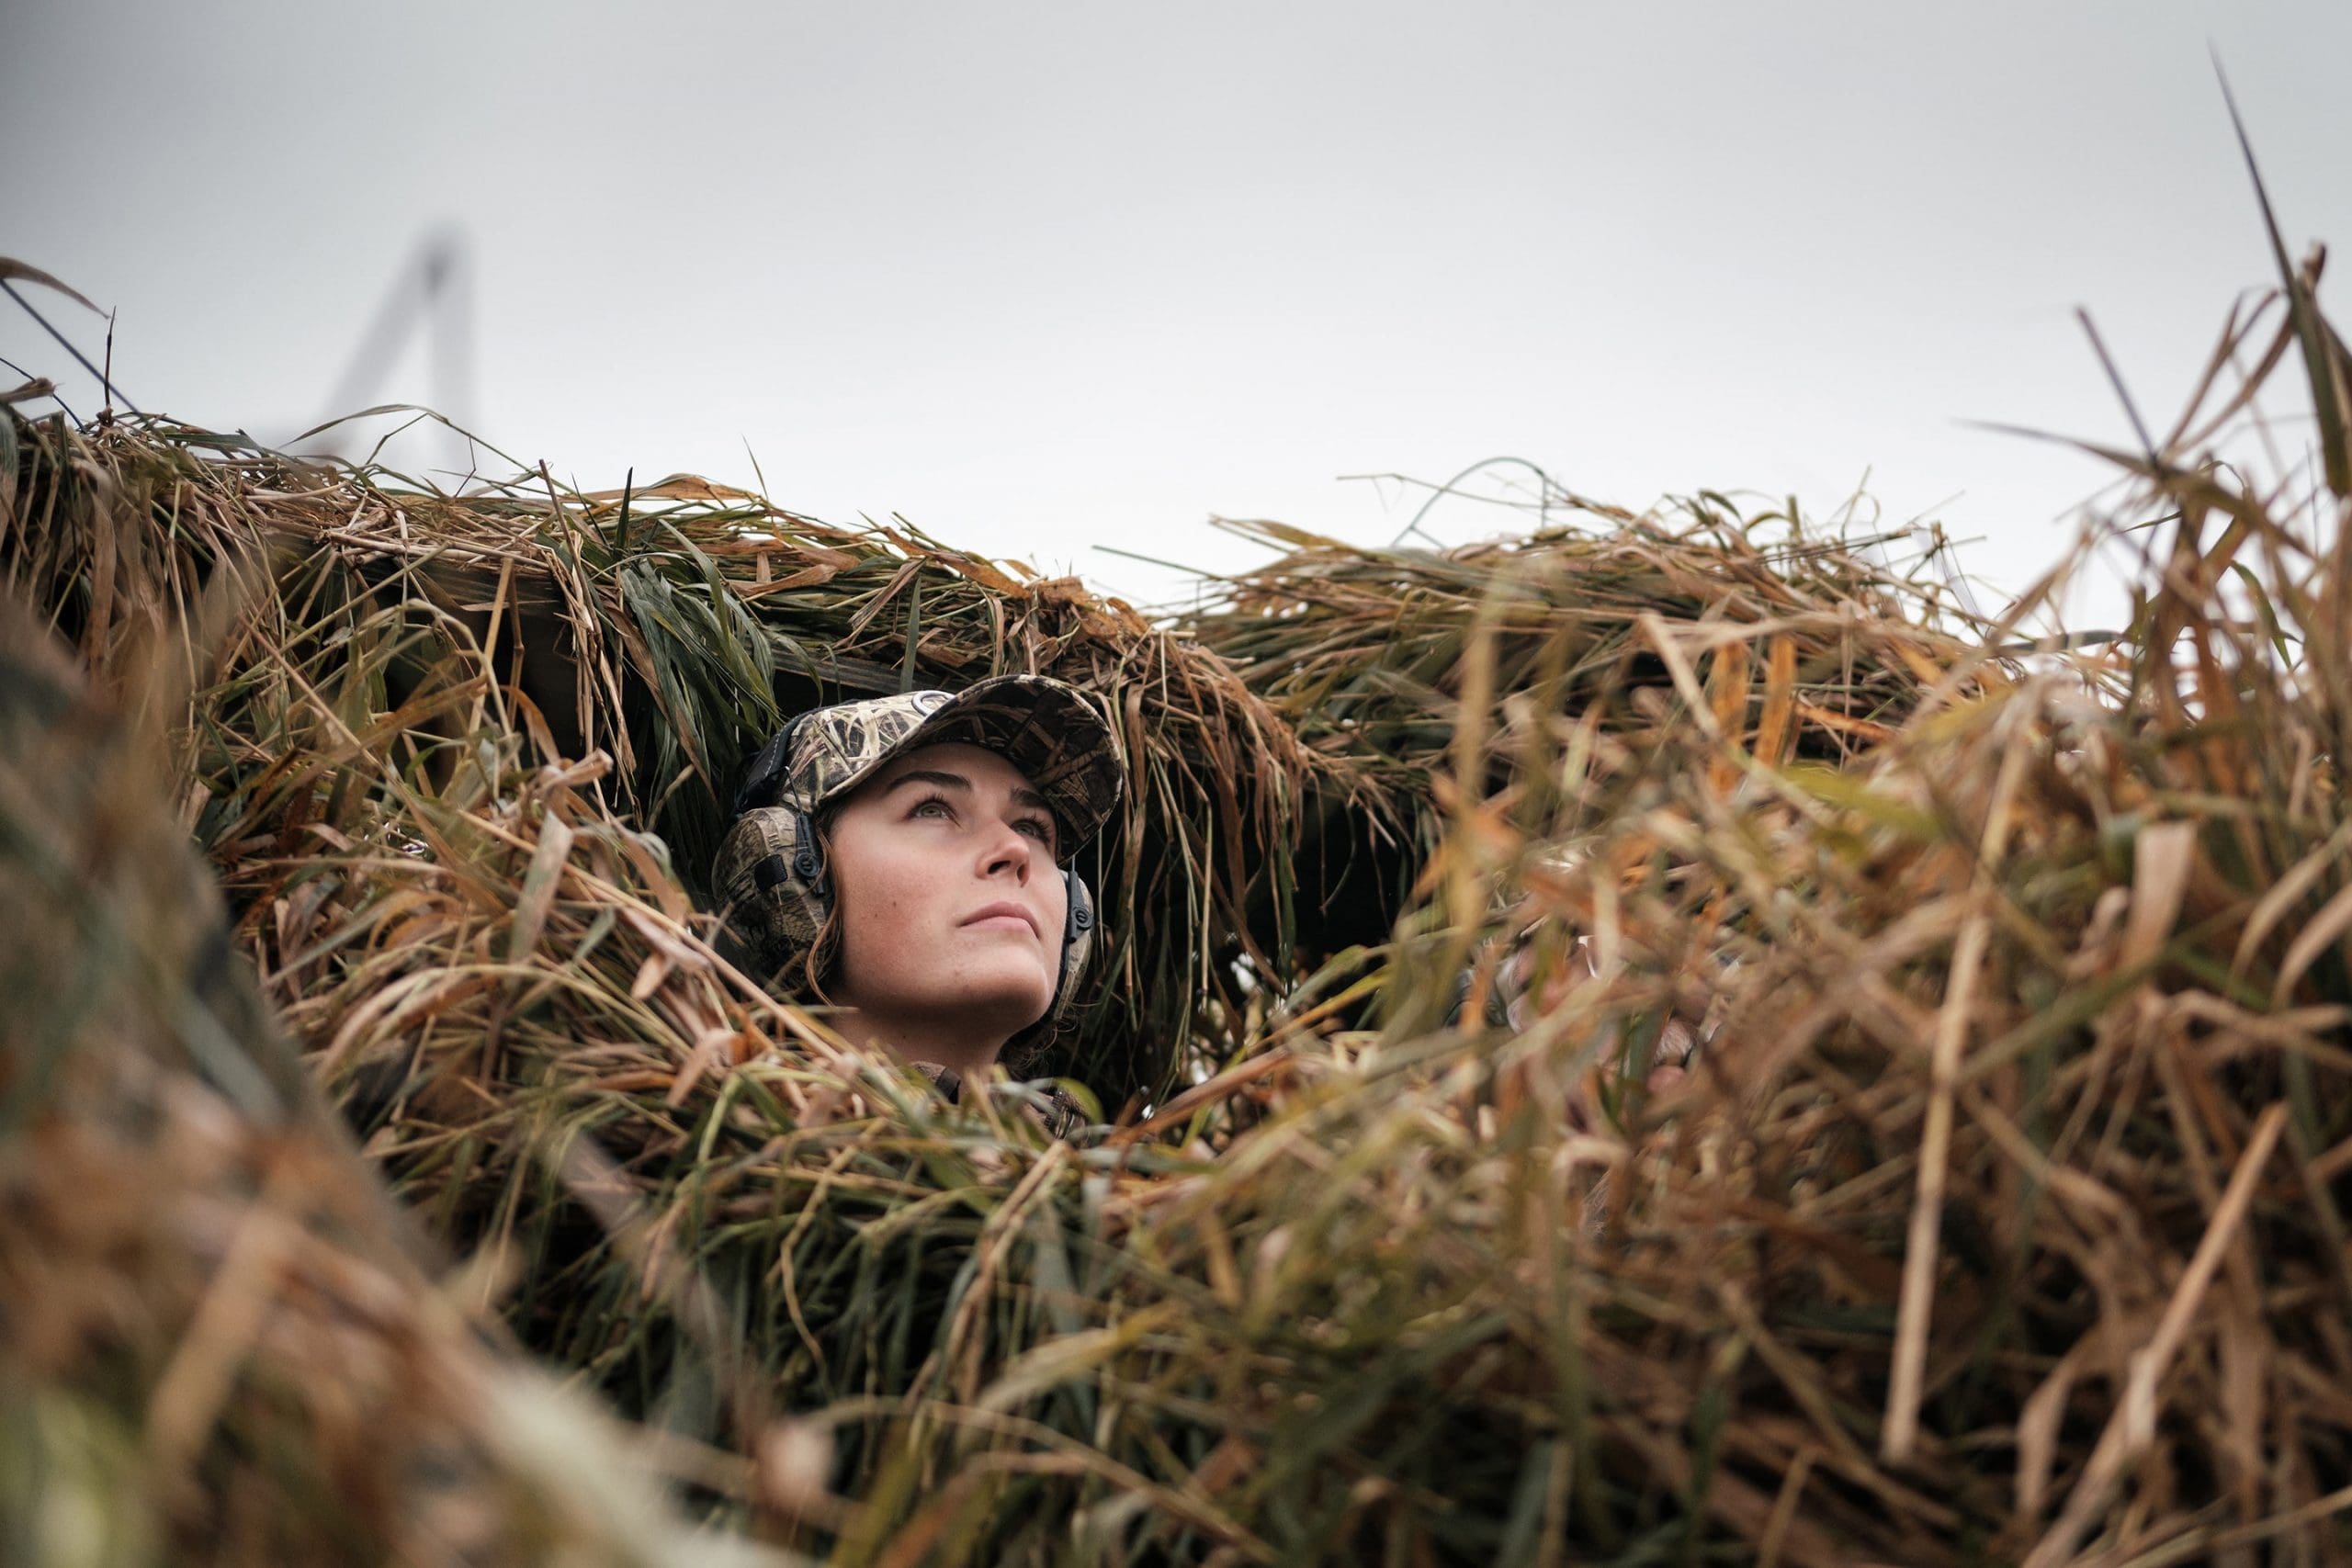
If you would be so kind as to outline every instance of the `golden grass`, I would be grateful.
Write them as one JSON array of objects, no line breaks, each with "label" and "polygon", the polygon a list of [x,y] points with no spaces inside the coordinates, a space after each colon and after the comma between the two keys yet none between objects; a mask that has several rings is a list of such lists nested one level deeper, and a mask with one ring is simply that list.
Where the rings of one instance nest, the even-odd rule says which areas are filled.
[{"label": "golden grass", "polygon": [[[154,1265],[69,1229],[40,1158],[128,1081],[209,1086],[224,1127],[271,1125],[224,1082],[323,1088],[411,1215],[463,1263],[436,1280],[387,1272],[387,1322],[438,1301],[603,1394],[694,1515],[836,1562],[2007,1562],[2332,1560],[2352,1500],[2352,1273],[2342,1215],[2352,1163],[2352,841],[2335,774],[2352,712],[2343,488],[2257,490],[2185,432],[2160,453],[2115,453],[2166,519],[2128,639],[2087,655],[2024,657],[1851,556],[1712,502],[1447,553],[1370,552],[1283,534],[1285,554],[1177,626],[906,535],[842,534],[692,480],[608,497],[526,486],[452,501],[360,470],[303,469],[163,424],[75,431],[15,423],[0,503],[0,568],[148,746],[77,797],[65,762],[13,763],[1,815],[19,907],[85,888],[135,941],[66,932],[25,960],[6,1053],[0,1269],[96,1281],[149,1312],[9,1345],[8,1441],[50,1461],[104,1411],[152,1532],[244,1510],[297,1540],[336,1529],[334,1502],[227,1461],[175,1494],[153,1457],[297,1441],[324,1416],[267,1400],[201,1420],[152,1393],[211,1296],[311,1299],[218,1247]],[[1052,1144],[1019,1114],[1020,1089],[952,1111],[735,971],[693,906],[694,857],[733,758],[808,693],[973,676],[1041,667],[1111,696],[1140,784],[1097,869],[1122,939],[1076,1076],[1154,1110],[1084,1146]],[[71,877],[41,856],[82,829],[57,800],[119,796],[90,818],[192,834],[226,897],[231,937],[301,1055],[293,1078],[256,1010],[203,1034],[213,1058],[88,1019],[175,995],[137,954],[180,953],[206,925],[198,889]],[[2274,366],[2339,389],[2350,361],[2292,274]],[[341,1398],[390,1434],[469,1421],[466,1404],[359,1377]],[[1719,1026],[1690,1077],[1650,1095],[1643,1072],[1670,1024]],[[63,758],[87,708],[49,702],[18,721]],[[1544,1002],[1510,1023],[1496,995],[1519,947]],[[156,1256],[195,1245],[182,1215],[138,1215]],[[2336,400],[2317,427],[2331,475],[2349,446]],[[117,1141],[107,1157],[150,1182],[164,1156]],[[267,1382],[260,1342],[209,1374]],[[220,1538],[220,1561],[260,1561],[272,1538]]]}]

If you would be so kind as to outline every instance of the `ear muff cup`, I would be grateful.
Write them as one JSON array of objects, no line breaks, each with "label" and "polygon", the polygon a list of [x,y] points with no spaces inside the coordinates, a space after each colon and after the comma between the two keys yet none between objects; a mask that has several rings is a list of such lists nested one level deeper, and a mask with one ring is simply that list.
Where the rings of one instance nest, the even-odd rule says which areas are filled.
[{"label": "ear muff cup", "polygon": [[1014,1044],[1024,1045],[1048,1038],[1064,1025],[1074,1010],[1080,983],[1091,955],[1097,921],[1095,906],[1088,884],[1072,869],[1062,870],[1067,897],[1067,914],[1056,992],[1044,1019],[1015,1038]]},{"label": "ear muff cup", "polygon": [[743,946],[755,972],[763,978],[798,990],[813,978],[802,965],[813,953],[831,912],[831,903],[821,847],[810,818],[799,811],[770,804],[746,810],[733,822],[722,842],[718,864],[728,869],[718,889],[720,920]]}]

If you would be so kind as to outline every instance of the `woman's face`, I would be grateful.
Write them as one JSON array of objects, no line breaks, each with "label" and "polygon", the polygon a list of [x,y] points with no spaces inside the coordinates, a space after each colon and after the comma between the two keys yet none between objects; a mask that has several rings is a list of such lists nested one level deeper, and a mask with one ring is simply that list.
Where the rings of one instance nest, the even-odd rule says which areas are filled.
[{"label": "woman's face", "polygon": [[832,822],[827,852],[841,939],[837,998],[882,1028],[953,1027],[1001,1042],[1042,1019],[1051,1003],[1058,977],[1068,894],[1056,863],[1057,819],[1023,774],[994,752],[966,743],[940,743],[896,756],[849,795]]}]

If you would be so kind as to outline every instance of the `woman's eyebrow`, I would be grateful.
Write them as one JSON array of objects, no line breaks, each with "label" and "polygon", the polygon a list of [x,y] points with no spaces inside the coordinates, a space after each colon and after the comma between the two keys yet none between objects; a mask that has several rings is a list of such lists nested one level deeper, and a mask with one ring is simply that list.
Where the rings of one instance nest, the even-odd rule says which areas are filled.
[{"label": "woman's eyebrow", "polygon": [[909,770],[891,781],[883,790],[886,795],[910,783],[922,783],[942,787],[951,787],[969,792],[973,786],[967,779],[956,773],[932,770]]}]

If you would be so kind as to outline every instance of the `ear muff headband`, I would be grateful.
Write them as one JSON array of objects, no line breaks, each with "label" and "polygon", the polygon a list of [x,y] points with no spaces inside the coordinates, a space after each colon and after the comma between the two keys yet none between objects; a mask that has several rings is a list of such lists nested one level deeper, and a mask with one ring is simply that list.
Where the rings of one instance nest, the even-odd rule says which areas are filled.
[{"label": "ear muff headband", "polygon": [[755,755],[732,802],[731,817],[739,818],[753,808],[774,805],[793,743],[808,716],[804,715],[775,734]]}]

